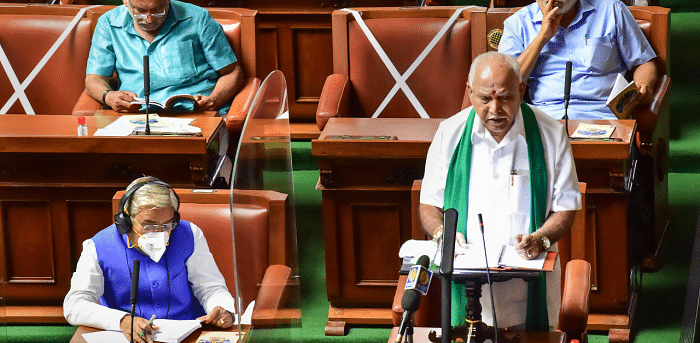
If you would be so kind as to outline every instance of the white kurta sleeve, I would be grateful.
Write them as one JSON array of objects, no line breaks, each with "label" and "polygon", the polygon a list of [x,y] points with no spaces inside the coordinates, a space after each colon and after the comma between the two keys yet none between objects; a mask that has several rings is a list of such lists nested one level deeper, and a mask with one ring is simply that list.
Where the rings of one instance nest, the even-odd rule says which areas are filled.
[{"label": "white kurta sleeve", "polygon": [[443,143],[443,134],[442,130],[438,129],[429,148],[426,159],[424,176],[421,187],[420,198],[420,203],[435,206],[442,209],[444,203],[444,192],[448,167],[450,161],[446,161]]},{"label": "white kurta sleeve", "polygon": [[220,306],[230,312],[235,314],[235,304],[233,298],[225,284],[225,279],[216,265],[214,258],[210,251],[206,240],[201,229],[191,222],[191,227],[194,238],[194,251],[188,259],[186,263],[189,282],[192,284],[192,289],[195,296],[200,302],[207,313],[211,312],[216,306]]},{"label": "white kurta sleeve", "polygon": [[110,308],[99,304],[99,301],[104,292],[104,277],[98,261],[96,249],[93,241],[89,239],[83,242],[83,250],[77,264],[76,270],[73,274],[71,281],[71,287],[64,300],[63,307],[65,319],[72,325],[77,326],[82,325],[107,330],[120,331],[120,320],[129,313],[119,310]]},{"label": "white kurta sleeve", "polygon": [[573,156],[570,143],[563,127],[556,142],[555,152],[556,151],[554,171],[551,174],[554,178],[551,207],[552,212],[575,210],[581,209],[582,205],[581,195]]}]

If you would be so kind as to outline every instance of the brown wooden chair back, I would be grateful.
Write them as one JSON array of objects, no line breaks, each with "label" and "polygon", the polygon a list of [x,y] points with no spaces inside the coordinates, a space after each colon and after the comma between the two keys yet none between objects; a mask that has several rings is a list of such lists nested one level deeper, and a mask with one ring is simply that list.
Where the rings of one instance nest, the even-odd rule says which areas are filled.
[{"label": "brown wooden chair back", "polygon": [[[257,297],[266,271],[270,265],[285,264],[285,255],[284,246],[277,243],[286,241],[285,207],[286,195],[272,191],[245,191],[237,190],[234,194],[234,227],[236,231],[236,248],[238,272],[244,308]],[[210,250],[225,280],[229,290],[233,295],[235,281],[233,261],[233,239],[231,233],[229,192],[224,190],[215,190],[210,193],[201,193],[191,189],[175,189],[180,199],[180,209],[181,219],[192,222],[202,229]],[[119,191],[113,198],[113,208],[115,212],[124,191]]]},{"label": "brown wooden chair back", "polygon": [[[406,83],[430,118],[446,118],[458,112],[461,108],[468,73],[472,58],[473,46],[478,45],[474,40],[473,30],[473,15],[478,12],[484,12],[485,8],[471,7],[462,11],[457,20],[407,79]],[[372,117],[395,85],[396,81],[370,42],[353,15],[345,11],[333,11],[333,55],[334,75],[344,75],[349,86],[347,102],[340,105],[337,111],[339,116],[362,117]],[[420,8],[357,8],[363,20],[398,72],[403,75],[429,44],[458,7],[424,7]],[[417,118],[421,116],[402,89],[398,91],[379,114],[379,118]],[[326,92],[325,86],[321,98],[322,103],[328,99],[323,99]],[[318,125],[325,126],[325,122]]]}]

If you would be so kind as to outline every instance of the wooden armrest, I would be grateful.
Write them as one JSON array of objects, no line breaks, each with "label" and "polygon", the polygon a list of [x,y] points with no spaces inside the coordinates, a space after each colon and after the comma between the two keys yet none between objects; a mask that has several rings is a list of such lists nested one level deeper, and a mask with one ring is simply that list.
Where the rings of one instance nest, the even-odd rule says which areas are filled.
[{"label": "wooden armrest", "polygon": [[251,105],[261,84],[261,80],[255,77],[251,77],[246,79],[244,84],[240,91],[234,96],[232,103],[226,118],[226,124],[228,132],[241,132],[246,118],[248,114]]},{"label": "wooden armrest", "polygon": [[255,309],[280,309],[284,303],[287,293],[287,289],[290,285],[291,273],[291,268],[283,265],[272,265],[267,268],[261,284],[260,289],[256,298]]},{"label": "wooden armrest", "polygon": [[[413,315],[413,325],[416,327],[436,327],[440,326],[440,314],[441,296],[440,292],[441,288],[441,280],[437,277],[433,277],[429,289],[428,294],[422,297],[419,308]],[[394,326],[399,326],[403,313],[403,309],[401,303],[405,290],[404,289],[408,275],[400,275],[392,305],[392,322]]]},{"label": "wooden armrest", "polygon": [[102,109],[102,104],[91,97],[85,88],[81,94],[72,111],[73,115],[88,116],[92,116],[98,110]]},{"label": "wooden armrest", "polygon": [[652,101],[649,105],[639,106],[634,110],[632,118],[637,121],[637,129],[641,136],[642,142],[650,142],[658,120],[658,117],[662,108],[667,101],[667,95],[670,84],[670,77],[667,75],[662,75],[654,90],[654,97]]},{"label": "wooden armrest", "polygon": [[347,75],[339,74],[333,74],[328,76],[324,84],[317,109],[316,116],[316,120],[319,130],[323,130],[329,118],[333,117],[344,116],[346,115],[348,96],[349,91]]},{"label": "wooden armrest", "polygon": [[401,318],[403,313],[403,309],[401,305],[401,301],[405,290],[404,289],[407,279],[407,275],[400,275],[399,277],[395,294],[392,304],[392,323],[395,327],[400,325]]},{"label": "wooden armrest", "polygon": [[292,283],[292,269],[283,265],[272,265],[267,268],[257,297],[255,303],[252,316],[252,323],[257,326],[271,326],[288,325],[293,322],[299,322],[301,319],[301,311],[297,308],[283,308],[287,300],[289,287],[295,286]]},{"label": "wooden armrest", "polygon": [[562,302],[559,314],[559,319],[558,330],[566,332],[568,339],[580,339],[581,335],[585,333],[588,319],[588,300],[590,288],[590,264],[584,260],[573,260],[566,263],[565,282],[562,292]]}]

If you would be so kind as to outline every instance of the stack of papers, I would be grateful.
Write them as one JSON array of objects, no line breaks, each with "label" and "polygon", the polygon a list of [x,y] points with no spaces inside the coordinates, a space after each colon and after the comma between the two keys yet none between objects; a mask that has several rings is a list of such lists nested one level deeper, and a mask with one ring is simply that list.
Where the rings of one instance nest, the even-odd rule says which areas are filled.
[{"label": "stack of papers", "polygon": [[[160,117],[156,114],[150,114],[149,121],[150,130],[152,135],[194,135],[201,134],[201,129],[190,125],[195,120],[191,118],[180,118]],[[123,115],[107,126],[96,131],[94,136],[128,136],[134,134],[145,134],[146,115]]]},{"label": "stack of papers", "polygon": [[193,332],[201,327],[201,322],[197,320],[180,320],[156,319],[153,324],[160,328],[151,337],[155,342],[174,343],[179,343]]},{"label": "stack of papers", "polygon": [[[192,333],[201,327],[200,321],[196,320],[179,320],[157,319],[153,323],[160,328],[151,337],[155,342],[174,343],[179,343]],[[87,343],[127,343],[129,342],[121,331],[96,331],[98,332],[87,333],[82,335]]]}]

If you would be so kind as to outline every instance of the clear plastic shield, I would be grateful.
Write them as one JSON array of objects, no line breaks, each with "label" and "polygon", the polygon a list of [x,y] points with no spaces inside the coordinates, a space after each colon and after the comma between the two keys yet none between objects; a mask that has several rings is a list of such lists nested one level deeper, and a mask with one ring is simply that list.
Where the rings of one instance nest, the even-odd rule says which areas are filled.
[{"label": "clear plastic shield", "polygon": [[[231,183],[232,201],[232,213],[236,216],[249,216],[247,222],[232,220],[236,277],[235,292],[240,313],[251,315],[251,327],[241,326],[240,330],[246,331],[247,341],[278,342],[292,342],[301,326],[301,318],[297,256],[296,229],[289,122],[286,81],[281,71],[273,71],[263,82],[256,96],[243,128],[235,157]],[[268,225],[261,230],[250,229],[255,226],[255,204],[242,204],[236,197],[245,194],[261,194],[268,200],[266,219]],[[254,297],[256,303],[251,307],[247,300]]]}]

